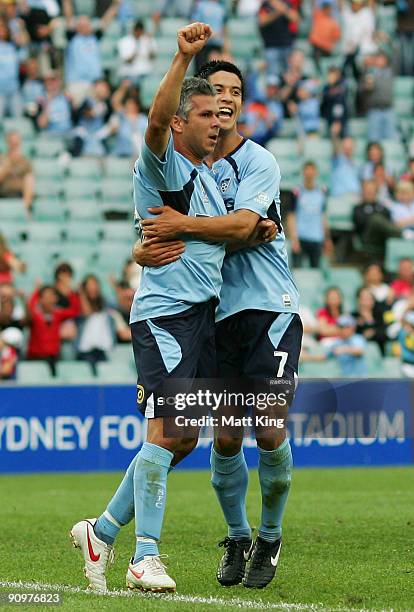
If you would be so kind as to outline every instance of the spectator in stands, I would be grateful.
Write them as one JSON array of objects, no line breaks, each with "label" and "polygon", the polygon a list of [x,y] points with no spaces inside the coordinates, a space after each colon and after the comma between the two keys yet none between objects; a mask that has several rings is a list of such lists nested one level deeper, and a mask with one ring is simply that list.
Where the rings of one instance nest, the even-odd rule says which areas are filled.
[{"label": "spectator in stands", "polygon": [[112,277],[110,281],[117,298],[116,304],[110,309],[110,313],[114,322],[117,339],[118,342],[123,343],[129,343],[131,340],[131,333],[129,323],[130,312],[135,291],[132,289],[126,281],[117,281]]},{"label": "spectator in stands", "polygon": [[95,82],[91,92],[74,114],[74,118],[76,126],[72,133],[73,139],[70,146],[70,153],[75,157],[82,155],[87,156],[103,157],[106,153],[105,139],[108,137],[108,130],[106,124],[111,114],[110,90],[108,82],[102,79]]},{"label": "spectator in stands", "polygon": [[194,58],[196,72],[200,69],[202,65],[208,61],[209,52],[211,47],[222,48],[227,54],[229,47],[229,43],[226,24],[227,22],[227,12],[225,4],[218,0],[197,0],[194,4],[194,8],[191,14],[191,21],[196,22],[208,23],[212,29],[212,35],[204,48]]},{"label": "spectator in stands", "polygon": [[26,264],[15,256],[10,249],[4,236],[0,233],[0,286],[5,283],[13,285],[13,272],[23,273],[26,269]]},{"label": "spectator in stands", "polygon": [[352,315],[356,321],[356,333],[361,335],[368,341],[377,343],[383,356],[385,355],[385,346],[387,338],[386,334],[386,330],[384,322],[384,310],[376,304],[373,294],[367,287],[361,287],[357,292],[357,310]]},{"label": "spectator in stands", "polygon": [[272,137],[276,137],[282,128],[284,116],[284,108],[282,103],[280,100],[280,86],[281,82],[280,78],[274,75],[269,75],[266,80],[266,86],[264,102],[269,110],[272,123]]},{"label": "spectator in stands", "polygon": [[0,16],[0,122],[6,114],[13,117],[21,116],[22,112],[22,101],[20,92],[19,77],[19,65],[22,58],[21,47],[28,41],[23,36],[13,37],[6,19]]},{"label": "spectator in stands", "polygon": [[262,0],[258,14],[258,23],[260,32],[264,46],[264,50],[268,74],[273,74],[280,76],[287,68],[289,56],[291,53],[298,30],[298,26],[300,19],[300,14],[299,12],[300,4],[299,0]]},{"label": "spectator in stands", "polygon": [[82,312],[82,319],[79,330],[78,339],[78,359],[86,361],[90,364],[93,374],[97,375],[97,362],[106,361],[108,354],[114,346],[115,336],[114,323],[110,313],[106,306],[99,281],[96,276],[90,274],[83,281],[80,288],[80,293]]},{"label": "spectator in stands", "polygon": [[414,76],[414,0],[398,0],[395,2],[397,10],[397,31],[399,40],[400,52],[400,74],[408,76]]},{"label": "spectator in stands", "polygon": [[75,107],[80,106],[90,89],[91,84],[95,81],[101,79],[103,75],[99,45],[99,40],[118,12],[120,0],[114,0],[109,7],[100,21],[100,27],[94,31],[89,17],[81,15],[74,20],[72,0],[63,0],[63,7],[67,25],[66,33],[68,40],[65,58],[65,78],[68,92]]},{"label": "spectator in stands", "polygon": [[22,330],[28,325],[29,319],[28,306],[26,301],[24,292],[15,288],[11,283],[5,283],[0,285],[0,331],[1,331],[9,327],[17,328]]},{"label": "spectator in stands", "polygon": [[153,72],[153,60],[156,54],[157,46],[153,36],[145,32],[144,24],[142,20],[135,21],[133,32],[120,40],[118,44],[118,52],[122,63],[119,69],[119,76],[121,80],[128,79],[135,85],[140,85],[145,78]]},{"label": "spectator in stands", "polygon": [[389,285],[384,282],[384,272],[382,266],[377,263],[367,265],[364,271],[364,287],[368,288],[372,294],[375,300],[375,307],[385,310],[393,301],[394,297]]},{"label": "spectator in stands", "polygon": [[305,58],[304,53],[300,50],[296,49],[292,51],[289,57],[287,70],[282,75],[281,80],[280,99],[284,105],[285,112],[285,116],[293,117],[296,116],[298,99],[297,93],[299,85],[309,77],[304,72],[304,62]]},{"label": "spectator in stands", "polygon": [[388,207],[384,206],[378,199],[378,189],[375,180],[367,180],[363,182],[362,191],[362,202],[354,207],[352,215],[355,232],[363,244],[365,241],[365,235],[371,219],[373,215],[379,215],[383,216],[387,219],[390,219],[391,215]]},{"label": "spectator in stands", "polygon": [[21,138],[19,132],[9,132],[6,136],[7,148],[6,152],[0,155],[0,198],[22,198],[27,213],[30,214],[34,197],[34,188],[35,182],[31,163],[23,154],[21,148]]},{"label": "spectator in stands", "polygon": [[[369,141],[366,147],[366,160],[362,168],[361,174],[362,180],[372,179],[374,174],[375,167],[379,164],[383,164],[386,165],[384,149],[380,142],[374,141]],[[387,173],[389,177],[390,185],[391,190],[394,185],[392,181],[391,173],[389,170]]]},{"label": "spectator in stands", "polygon": [[56,0],[29,0],[27,8],[24,12],[23,17],[30,40],[30,52],[39,58],[44,70],[49,70],[57,68],[60,58],[57,51],[53,46],[52,33],[58,22],[55,18],[60,14],[60,6]]},{"label": "spectator in stands", "polygon": [[[121,282],[127,283],[129,287],[135,291],[139,286],[142,272],[142,268],[132,259],[128,259],[125,263],[122,270],[122,275]],[[184,243],[181,245],[184,247]]]},{"label": "spectator in stands", "polygon": [[332,243],[330,239],[328,223],[326,216],[326,190],[317,186],[318,169],[314,162],[308,161],[303,165],[303,187],[293,190],[292,209],[288,216],[288,224],[292,250],[294,267],[301,267],[304,263],[303,258],[308,258],[311,268],[319,268],[320,260],[324,246],[327,251],[332,251]]},{"label": "spectator in stands", "polygon": [[22,88],[22,94],[25,114],[31,118],[35,118],[39,111],[39,104],[46,96],[46,91],[42,79],[40,78],[39,63],[36,58],[32,57],[27,60],[24,67],[25,73],[25,79]]},{"label": "spectator in stands", "polygon": [[255,100],[246,104],[244,111],[243,122],[243,126],[240,131],[246,137],[263,146],[276,135],[278,127],[277,121],[264,100]]},{"label": "spectator in stands", "polygon": [[79,312],[79,303],[71,295],[69,298],[70,305],[66,308],[60,308],[57,304],[58,299],[55,288],[49,285],[44,285],[37,291],[32,296],[29,302],[29,309],[31,321],[27,358],[31,360],[39,360],[46,361],[49,365],[53,377],[56,375],[56,364],[59,358],[61,346],[60,329],[62,322],[66,320],[75,318]]},{"label": "spectator in stands", "polygon": [[411,156],[408,161],[408,167],[406,171],[407,172],[404,172],[400,178],[400,180],[409,181],[411,181],[414,185],[414,157],[412,156]]},{"label": "spectator in stands", "polygon": [[301,304],[299,309],[299,313],[303,326],[303,331],[302,346],[300,356],[300,361],[318,361],[323,360],[323,356],[320,345],[316,339],[316,337],[319,333],[319,325],[316,317],[308,306]]},{"label": "spectator in stands", "polygon": [[414,378],[414,310],[409,310],[404,314],[401,329],[398,335],[398,340],[400,345],[401,357],[401,373],[408,378]]},{"label": "spectator in stands", "polygon": [[361,190],[359,175],[359,170],[356,163],[353,158],[354,154],[354,142],[352,138],[347,137],[342,140],[334,139],[334,154],[332,164],[331,183],[330,190],[331,196],[341,196],[345,194],[359,194]]},{"label": "spectator in stands", "polygon": [[320,127],[320,104],[318,94],[318,83],[311,79],[308,79],[301,82],[298,87],[297,92],[298,101],[297,106],[297,115],[299,120],[300,132],[306,136],[315,136],[318,134]]},{"label": "spectator in stands", "polygon": [[74,275],[72,266],[66,262],[62,262],[56,267],[54,275],[55,282],[54,285],[57,297],[57,301],[56,305],[60,308],[67,308],[73,305],[77,305],[77,311],[73,319],[68,319],[63,322],[60,327],[60,336],[62,341],[74,341],[77,336],[77,328],[75,319],[81,315],[81,306],[79,293],[73,289],[73,275]]},{"label": "spectator in stands", "polygon": [[320,73],[320,58],[331,56],[341,36],[341,31],[338,23],[332,14],[333,0],[317,0],[316,5],[313,10],[311,32],[310,30],[309,40],[312,46],[315,65]]},{"label": "spectator in stands", "polygon": [[44,78],[46,92],[46,96],[40,103],[40,112],[37,118],[37,125],[40,131],[44,131],[51,135],[58,136],[68,136],[72,126],[72,108],[67,96],[63,93],[62,89],[60,76],[55,72],[49,72]]},{"label": "spectator in stands", "polygon": [[143,139],[147,124],[147,117],[142,111],[141,104],[137,93],[129,91],[129,81],[124,81],[112,97],[112,105],[115,112],[111,117],[108,123],[109,133],[116,136],[110,154],[121,157],[132,157],[137,158],[141,150]]},{"label": "spectator in stands", "polygon": [[372,179],[375,183],[377,188],[378,200],[385,205],[389,205],[392,198],[392,194],[394,190],[395,181],[393,176],[387,173],[387,169],[383,163],[379,163],[374,166]]},{"label": "spectator in stands", "polygon": [[329,357],[334,357],[337,361],[339,365],[342,377],[353,378],[359,378],[367,376],[368,373],[365,359],[366,347],[366,342],[363,336],[356,333],[356,329],[357,325],[355,319],[349,315],[341,315],[336,322],[339,329],[339,338],[335,340],[329,348],[327,355]]},{"label": "spectator in stands", "polygon": [[347,101],[347,92],[346,81],[343,77],[341,70],[334,66],[328,68],[327,79],[327,84],[324,86],[321,105],[321,116],[327,120],[329,135],[333,138],[344,138],[347,133],[347,122],[348,118]]},{"label": "spectator in stands", "polygon": [[393,106],[394,79],[392,70],[390,66],[388,57],[384,52],[380,51],[375,56],[366,59],[364,72],[361,78],[361,87],[364,94],[365,105],[367,110],[368,126],[368,138],[372,141],[380,141],[384,139],[392,139],[395,135],[395,118]]},{"label": "spectator in stands", "polygon": [[365,0],[340,0],[340,4],[342,8],[342,42],[345,54],[344,70],[347,74],[349,68],[357,82],[360,72],[358,64],[364,57],[373,53],[378,49],[374,39],[375,29],[375,16],[372,8],[366,5]]},{"label": "spectator in stands", "polygon": [[397,277],[390,286],[396,300],[406,298],[410,295],[414,288],[414,263],[412,259],[407,257],[408,258],[403,258],[399,261]]},{"label": "spectator in stands", "polygon": [[0,333],[0,380],[15,380],[16,375],[19,353],[23,343],[23,335],[20,329],[14,327],[10,327]]},{"label": "spectator in stands", "polygon": [[326,289],[325,294],[325,300],[323,308],[319,309],[316,314],[319,328],[319,339],[325,344],[330,344],[333,340],[339,336],[339,328],[337,324],[338,318],[343,314],[343,300],[342,293],[338,287],[333,286]]}]

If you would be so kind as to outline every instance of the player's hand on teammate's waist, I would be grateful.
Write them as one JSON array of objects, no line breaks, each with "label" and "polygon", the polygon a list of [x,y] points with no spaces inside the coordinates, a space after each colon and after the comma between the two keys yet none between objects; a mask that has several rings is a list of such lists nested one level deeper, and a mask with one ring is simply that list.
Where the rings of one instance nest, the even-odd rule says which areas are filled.
[{"label": "player's hand on teammate's waist", "polygon": [[148,218],[141,221],[141,225],[145,238],[174,239],[182,233],[183,215],[167,205],[163,207],[148,208],[148,212],[156,217],[152,218]]},{"label": "player's hand on teammate's waist", "polygon": [[158,238],[151,238],[143,241],[137,241],[134,246],[132,252],[132,256],[135,262],[143,267],[160,267],[177,261],[185,251],[185,243],[179,240],[169,240],[165,241]]},{"label": "player's hand on teammate's waist", "polygon": [[209,25],[199,22],[194,22],[177,31],[177,35],[178,49],[185,55],[196,55],[206,44],[212,34],[212,30]]}]

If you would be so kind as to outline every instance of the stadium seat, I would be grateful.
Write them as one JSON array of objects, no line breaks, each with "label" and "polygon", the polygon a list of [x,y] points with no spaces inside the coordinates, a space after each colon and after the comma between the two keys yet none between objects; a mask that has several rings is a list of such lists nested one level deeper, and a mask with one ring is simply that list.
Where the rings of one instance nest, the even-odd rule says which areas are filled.
[{"label": "stadium seat", "polygon": [[35,190],[36,196],[42,199],[51,199],[55,200],[60,201],[62,193],[62,181],[57,181],[53,178],[50,177],[41,179],[35,181]]},{"label": "stadium seat", "polygon": [[5,237],[9,245],[14,249],[21,244],[25,228],[23,224],[13,222],[13,220],[9,221],[3,221],[0,213],[0,234]]},{"label": "stadium seat", "polygon": [[131,210],[133,210],[133,194],[132,173],[128,181],[122,179],[109,177],[104,178],[100,183],[101,196],[103,202],[113,202],[114,200],[120,202],[128,202],[131,206]]},{"label": "stadium seat", "polygon": [[76,242],[76,250],[71,243],[66,242],[62,242],[59,246],[60,247],[56,250],[56,254],[58,261],[68,261],[70,264],[73,257],[80,258],[89,262],[90,266],[94,266],[94,261],[96,258],[97,252],[99,248],[96,242],[92,244],[81,242]]},{"label": "stadium seat", "polygon": [[117,242],[125,242],[129,243],[132,248],[132,243],[135,238],[134,228],[132,223],[126,223],[118,221],[112,222],[105,222],[103,226],[103,230],[104,240],[114,243]]},{"label": "stadium seat", "polygon": [[22,384],[32,384],[41,385],[52,381],[50,369],[47,363],[40,361],[22,361],[18,363],[17,376],[17,381]]},{"label": "stadium seat", "polygon": [[66,200],[85,198],[86,199],[90,198],[94,198],[99,190],[99,185],[97,181],[93,179],[83,178],[72,178],[74,177],[66,179],[64,183],[64,193]]},{"label": "stadium seat", "polygon": [[350,135],[354,138],[365,139],[367,136],[367,120],[363,118],[353,118],[349,120],[348,124]]},{"label": "stadium seat", "polygon": [[97,263],[100,269],[105,275],[105,279],[110,273],[119,274],[125,263],[125,261],[131,258],[131,253],[133,242],[115,243],[111,241],[103,241],[98,244]]},{"label": "stadium seat", "polygon": [[71,160],[69,167],[69,173],[70,177],[79,177],[91,179],[98,179],[102,176],[103,172],[103,162],[100,160],[91,158],[84,157],[80,158],[76,158]]},{"label": "stadium seat", "polygon": [[180,28],[184,27],[188,22],[184,19],[170,17],[166,17],[160,21],[159,34],[160,36],[172,38],[176,39],[177,32]]},{"label": "stadium seat", "polygon": [[86,15],[90,17],[94,17],[95,13],[95,7],[96,3],[95,0],[75,0],[75,7],[76,15]]},{"label": "stadium seat", "polygon": [[129,366],[134,365],[134,356],[133,352],[132,345],[128,343],[123,344],[116,344],[109,355],[110,362],[117,362]]},{"label": "stadium seat", "polygon": [[78,383],[88,383],[95,384],[97,379],[93,376],[90,364],[83,361],[67,361],[58,363],[57,372],[57,377],[60,382],[75,384]]},{"label": "stadium seat", "polygon": [[27,228],[28,235],[31,243],[35,242],[46,243],[47,246],[60,244],[62,237],[62,232],[63,226],[59,223],[31,221]]},{"label": "stadium seat", "polygon": [[57,137],[49,136],[47,134],[43,134],[34,141],[34,153],[36,157],[51,158],[56,157],[63,152],[65,148],[65,144],[63,140]]},{"label": "stadium seat", "polygon": [[[141,91],[141,97],[142,103],[145,108],[149,108],[150,107],[155,94],[159,86],[161,80],[164,75],[160,74],[146,77],[142,84]],[[170,50],[166,55],[170,58],[172,53],[175,52]],[[159,41],[156,42],[159,43]]]},{"label": "stadium seat", "polygon": [[278,138],[283,138],[281,139],[290,138],[288,139],[296,138],[298,133],[298,122],[294,119],[285,118],[283,121],[280,133],[279,132]]},{"label": "stadium seat", "polygon": [[313,269],[297,268],[292,270],[294,279],[299,289],[301,302],[313,309],[320,306],[322,298],[321,293],[321,289],[324,283],[323,275],[320,269]]},{"label": "stadium seat", "polygon": [[373,342],[367,342],[365,357],[366,362],[368,371],[368,375],[371,377],[380,378],[384,378],[383,367],[383,362],[381,353],[377,343]]},{"label": "stadium seat", "polygon": [[85,223],[85,221],[71,221],[66,224],[64,228],[64,232],[67,243],[84,243],[92,245],[96,245],[98,242],[101,235],[102,229],[101,225],[94,222]]},{"label": "stadium seat", "polygon": [[49,159],[38,158],[33,160],[33,167],[36,180],[43,179],[50,181],[61,181],[63,176],[63,169],[59,164],[57,160]]},{"label": "stadium seat", "polygon": [[65,210],[60,202],[51,200],[36,199],[34,206],[34,213],[33,217],[35,221],[52,221],[58,223],[63,223],[65,220]]},{"label": "stadium seat", "polygon": [[316,163],[323,159],[330,160],[332,155],[332,144],[329,139],[317,138],[306,138],[304,142],[303,154],[305,159],[308,160],[316,161]]},{"label": "stadium seat", "polygon": [[2,198],[0,201],[0,224],[4,221],[22,224],[27,222],[27,215],[22,199],[6,198]]},{"label": "stadium seat", "polygon": [[275,157],[278,161],[284,158],[291,159],[298,159],[299,155],[298,146],[296,139],[290,138],[283,139],[279,138],[272,138],[267,144],[267,148]]},{"label": "stadium seat", "polygon": [[299,365],[299,377],[302,378],[333,379],[341,378],[340,368],[335,359],[330,359],[322,362],[301,362]]},{"label": "stadium seat", "polygon": [[67,201],[67,209],[70,221],[76,221],[95,222],[99,224],[102,222],[102,214],[96,199],[82,200],[71,200],[73,199]]},{"label": "stadium seat", "polygon": [[102,382],[114,384],[136,384],[136,373],[132,367],[125,366],[125,363],[113,361],[109,362],[102,362],[98,364],[98,378],[99,382]]},{"label": "stadium seat", "polygon": [[394,357],[384,357],[382,360],[382,364],[380,378],[402,378],[401,367],[401,363],[399,359]]},{"label": "stadium seat", "polygon": [[405,118],[411,118],[413,110],[413,101],[412,97],[404,98],[396,98],[394,102],[394,108],[396,112],[398,117]]},{"label": "stadium seat", "polygon": [[359,269],[352,267],[336,267],[327,269],[326,286],[336,285],[340,288],[345,298],[348,307],[352,310],[355,306],[356,296],[356,292],[363,284],[363,279]]},{"label": "stadium seat", "polygon": [[414,259],[414,241],[396,238],[389,238],[386,243],[386,248],[385,267],[388,272],[396,272],[397,270],[400,259],[407,257]]},{"label": "stadium seat", "polygon": [[395,139],[391,139],[389,140],[382,140],[381,143],[384,149],[385,155],[387,162],[391,162],[395,160],[399,161],[400,159],[405,160],[406,154],[404,146],[401,142]]},{"label": "stadium seat", "polygon": [[126,158],[111,157],[109,156],[105,158],[104,165],[104,173],[107,178],[113,179],[132,180],[133,164],[130,159]]},{"label": "stadium seat", "polygon": [[329,225],[331,229],[345,231],[349,231],[353,229],[352,216],[352,212],[353,208],[360,198],[355,194],[345,194],[342,196],[329,197],[327,203],[327,210]]},{"label": "stadium seat", "polygon": [[31,139],[34,135],[34,130],[33,123],[30,119],[23,117],[19,118],[7,118],[3,119],[3,130],[6,135],[9,132],[14,131],[18,132],[21,136],[23,140],[27,138]]},{"label": "stadium seat", "polygon": [[414,78],[410,76],[397,76],[394,80],[394,94],[396,98],[412,97],[414,91]]}]

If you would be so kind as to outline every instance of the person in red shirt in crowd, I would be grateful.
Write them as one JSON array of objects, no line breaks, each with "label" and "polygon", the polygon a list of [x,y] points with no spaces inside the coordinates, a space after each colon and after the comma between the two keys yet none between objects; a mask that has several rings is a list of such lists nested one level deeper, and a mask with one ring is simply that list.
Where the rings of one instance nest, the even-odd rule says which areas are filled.
[{"label": "person in red shirt in crowd", "polygon": [[[81,303],[79,293],[73,289],[73,278],[74,274],[72,266],[66,262],[61,262],[56,268],[54,274],[55,281],[54,285],[57,296],[57,306],[60,308],[68,308],[70,305],[70,298],[72,302],[78,304],[79,312],[81,311]],[[62,341],[67,341],[71,342],[76,339],[78,331],[76,323],[74,320],[68,319],[64,321],[60,327],[60,336]]]},{"label": "person in red shirt in crowd", "polygon": [[61,323],[68,319],[74,319],[80,315],[80,311],[79,298],[74,295],[69,295],[69,306],[65,308],[59,308],[57,305],[58,298],[54,286],[44,285],[37,291],[32,296],[29,302],[29,310],[31,318],[30,333],[27,355],[27,358],[31,360],[44,360],[48,362],[53,376],[56,376],[56,362],[58,361],[61,347],[60,328]]},{"label": "person in red shirt in crowd", "polygon": [[319,328],[319,339],[323,341],[327,340],[331,341],[340,336],[339,328],[337,324],[337,320],[343,312],[343,298],[340,289],[336,287],[329,287],[325,293],[325,300],[324,307],[317,311],[316,316]]},{"label": "person in red shirt in crowd", "polygon": [[410,295],[414,287],[414,266],[413,262],[411,258],[402,258],[399,262],[398,273],[397,278],[392,282],[390,286],[395,298],[395,299],[399,299],[406,298]]},{"label": "person in red shirt in crowd", "polygon": [[318,0],[312,16],[312,26],[309,38],[310,43],[312,44],[314,57],[316,66],[320,70],[319,60],[321,56],[328,57],[332,55],[333,51],[341,36],[341,31],[339,26],[332,13],[333,0]]},{"label": "person in red shirt in crowd", "polygon": [[13,271],[24,272],[26,269],[26,264],[18,259],[11,251],[8,246],[7,242],[4,236],[0,233],[0,285],[4,283],[13,284]]}]

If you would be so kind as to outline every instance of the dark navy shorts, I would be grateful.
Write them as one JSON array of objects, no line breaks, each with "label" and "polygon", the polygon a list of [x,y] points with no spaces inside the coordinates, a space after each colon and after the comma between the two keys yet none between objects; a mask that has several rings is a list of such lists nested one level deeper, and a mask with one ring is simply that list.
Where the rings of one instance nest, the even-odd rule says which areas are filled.
[{"label": "dark navy shorts", "polygon": [[180,391],[185,391],[186,382],[190,388],[195,378],[214,378],[217,374],[215,342],[215,323],[214,319],[216,302],[212,301],[197,304],[184,311],[174,315],[149,319],[131,324],[132,341],[137,372],[137,400],[138,408],[146,418],[174,416],[177,414],[175,405],[165,403],[166,387],[170,379],[180,379]]},{"label": "dark navy shorts", "polygon": [[261,310],[244,310],[216,323],[216,343],[218,372],[221,378],[234,378],[269,379],[282,378],[294,382],[297,376],[299,357],[301,349],[303,329],[302,323],[298,314],[269,312]]}]

